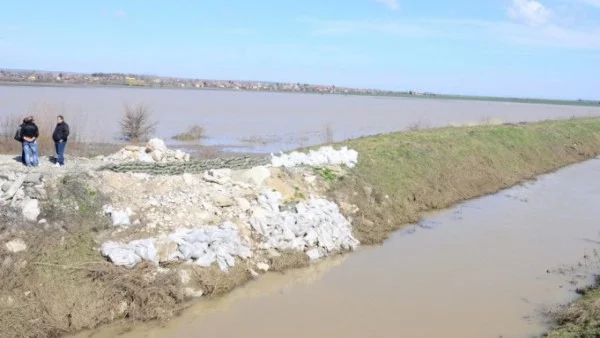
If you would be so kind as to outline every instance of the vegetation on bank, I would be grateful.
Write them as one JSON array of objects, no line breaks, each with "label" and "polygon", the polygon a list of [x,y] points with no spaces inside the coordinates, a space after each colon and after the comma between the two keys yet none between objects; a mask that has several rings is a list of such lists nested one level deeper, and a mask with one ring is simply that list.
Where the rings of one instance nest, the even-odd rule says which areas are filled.
[{"label": "vegetation on bank", "polygon": [[587,118],[544,122],[529,124],[513,124],[434,129],[402,133],[394,133],[352,140],[342,143],[359,152],[359,162],[352,175],[337,183],[331,194],[339,202],[345,202],[359,205],[360,212],[353,216],[353,226],[360,242],[369,244],[380,243],[394,230],[403,224],[416,221],[422,211],[445,208],[462,201],[492,193],[536,176],[600,154],[600,118]]},{"label": "vegetation on bank", "polygon": [[551,338],[568,337],[600,337],[600,276],[596,278],[596,285],[577,291],[582,297],[558,312],[555,316],[557,327],[546,336]]},{"label": "vegetation on bank", "polygon": [[[392,232],[404,224],[415,221],[423,211],[444,208],[464,200],[491,193],[569,164],[591,158],[600,154],[600,119],[575,119],[531,124],[447,128],[373,136],[349,141],[344,143],[359,152],[359,165],[344,176],[329,168],[316,169],[315,173],[329,183],[331,196],[345,210],[344,205],[355,204],[360,210],[352,215],[354,234],[364,244],[380,243]],[[13,337],[54,337],[118,320],[138,321],[168,319],[184,306],[185,300],[180,279],[174,269],[157,273],[154,267],[142,264],[131,270],[114,267],[101,257],[97,250],[101,235],[109,226],[106,219],[98,215],[106,197],[86,184],[90,177],[64,177],[50,192],[51,202],[42,206],[42,216],[51,224],[59,224],[59,229],[26,228],[16,219],[0,219],[0,237],[3,243],[17,237],[26,241],[28,251],[11,254],[5,251],[4,245],[0,246],[0,333]],[[223,294],[252,278],[243,262],[226,275],[216,268],[195,270],[193,276],[209,296]],[[276,261],[270,262],[274,272],[308,264],[305,255],[285,253]]]}]

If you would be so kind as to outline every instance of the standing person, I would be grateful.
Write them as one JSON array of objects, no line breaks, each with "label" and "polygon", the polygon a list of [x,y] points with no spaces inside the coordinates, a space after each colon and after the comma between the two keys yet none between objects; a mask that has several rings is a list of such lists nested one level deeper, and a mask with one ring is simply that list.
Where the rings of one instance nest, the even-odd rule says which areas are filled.
[{"label": "standing person", "polygon": [[22,122],[19,126],[14,137],[14,140],[20,142],[22,145],[21,163],[25,165],[25,153],[23,145],[23,139],[22,137],[21,130],[24,124],[25,124],[25,120],[24,118]]},{"label": "standing person", "polygon": [[70,132],[68,124],[64,121],[64,117],[60,114],[57,118],[57,124],[53,133],[52,137],[55,144],[56,152],[57,156],[56,167],[64,166],[64,154],[68,138]]},{"label": "standing person", "polygon": [[39,160],[37,140],[39,136],[39,131],[37,126],[34,122],[34,118],[30,116],[24,119],[24,123],[21,128],[21,134],[23,141],[23,148],[25,159],[25,165],[28,167],[32,166],[37,167],[39,164]]}]

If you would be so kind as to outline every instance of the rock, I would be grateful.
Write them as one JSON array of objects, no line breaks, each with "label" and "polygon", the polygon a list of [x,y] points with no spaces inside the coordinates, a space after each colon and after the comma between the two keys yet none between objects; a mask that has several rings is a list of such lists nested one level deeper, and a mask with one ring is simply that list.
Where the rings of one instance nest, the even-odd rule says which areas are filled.
[{"label": "rock", "polygon": [[213,204],[218,207],[228,207],[232,206],[236,203],[235,202],[231,197],[221,194],[217,194],[212,198],[213,200]]},{"label": "rock", "polygon": [[239,197],[235,199],[235,200],[239,208],[243,211],[248,211],[251,207],[251,206],[250,202],[246,199],[241,197]]},{"label": "rock", "polygon": [[12,185],[13,184],[9,182],[5,182],[0,188],[2,192],[7,192],[10,188]]},{"label": "rock", "polygon": [[37,184],[41,182],[42,178],[43,177],[41,173],[31,173],[27,175],[24,180],[23,183],[30,184]]},{"label": "rock", "polygon": [[22,205],[22,214],[25,219],[32,222],[37,221],[37,219],[41,212],[39,206],[39,201],[35,199],[28,199],[30,200],[25,200]]},{"label": "rock", "polygon": [[111,221],[114,226],[127,226],[131,225],[130,217],[134,214],[129,208],[124,211],[115,209],[111,205],[107,205],[103,207],[103,212],[111,217]]},{"label": "rock", "polygon": [[166,146],[163,140],[157,138],[153,138],[147,143],[146,147],[146,151],[149,152],[160,151],[164,153],[168,148]]},{"label": "rock", "polygon": [[8,251],[12,253],[16,253],[24,251],[27,249],[27,246],[23,240],[19,239],[16,239],[6,243],[5,246]]},{"label": "rock", "polygon": [[119,317],[124,316],[128,309],[128,303],[125,301],[121,301],[117,309],[117,314]]},{"label": "rock", "polygon": [[20,201],[26,198],[24,189],[19,189],[15,194],[13,197],[13,200]]},{"label": "rock", "polygon": [[305,182],[309,184],[313,184],[316,181],[317,177],[318,176],[312,175],[306,175],[304,178]]},{"label": "rock", "polygon": [[263,166],[259,166],[246,171],[242,175],[242,177],[245,182],[251,183],[257,186],[262,186],[265,180],[266,180],[272,175],[269,169]]},{"label": "rock", "polygon": [[13,172],[8,171],[0,173],[0,180],[2,180],[13,181],[17,179],[16,174]]},{"label": "rock", "polygon": [[146,173],[133,173],[130,175],[135,178],[140,180],[144,180],[146,181],[150,179],[151,175],[150,175]]},{"label": "rock", "polygon": [[259,270],[266,272],[269,270],[270,266],[268,264],[264,263],[261,262],[256,265]]},{"label": "rock", "polygon": [[178,148],[175,152],[175,153],[174,157],[178,160],[183,161],[184,159],[186,154],[182,151],[179,149]]},{"label": "rock", "polygon": [[40,219],[38,222],[38,224],[47,224],[47,220],[45,219]]},{"label": "rock", "polygon": [[198,298],[202,297],[203,293],[203,291],[201,290],[197,290],[188,287],[184,289],[184,295],[188,298]]},{"label": "rock", "polygon": [[166,262],[171,261],[176,259],[178,250],[178,244],[175,242],[167,238],[161,238],[156,241],[155,244],[157,252],[159,262]]},{"label": "rock", "polygon": [[191,158],[190,154],[185,154],[184,159],[185,162],[189,162]]},{"label": "rock", "polygon": [[15,301],[13,297],[9,295],[10,296],[4,296],[0,298],[0,304],[7,307],[12,307],[15,303]]},{"label": "rock", "polygon": [[222,185],[226,184],[226,183],[230,182],[232,173],[231,169],[213,169],[205,172],[203,176],[203,180],[204,180],[211,183],[216,183]]},{"label": "rock", "polygon": [[192,175],[188,173],[184,173],[182,176],[185,184],[188,186],[192,186],[197,184],[199,183],[197,179]]},{"label": "rock", "polygon": [[355,205],[343,201],[339,203],[340,210],[347,215],[354,214],[359,211],[359,208]]},{"label": "rock", "polygon": [[140,147],[132,145],[129,145],[125,146],[124,150],[131,152],[138,152],[140,149]]},{"label": "rock", "polygon": [[309,260],[317,260],[321,258],[321,254],[317,248],[316,248],[306,251],[306,255],[311,259]]},{"label": "rock", "polygon": [[24,177],[15,180],[7,191],[2,195],[2,199],[7,200],[13,198],[14,196],[21,187],[22,186],[25,179]]},{"label": "rock", "polygon": [[162,161],[165,156],[164,152],[160,150],[156,150],[151,153],[151,154],[154,161],[158,162]]},{"label": "rock", "polygon": [[187,285],[191,280],[191,278],[190,273],[186,270],[179,270],[179,274],[181,282],[183,285]]},{"label": "rock", "polygon": [[138,156],[137,160],[141,162],[148,163],[153,163],[154,161],[153,157],[149,154],[145,153],[139,153]]}]

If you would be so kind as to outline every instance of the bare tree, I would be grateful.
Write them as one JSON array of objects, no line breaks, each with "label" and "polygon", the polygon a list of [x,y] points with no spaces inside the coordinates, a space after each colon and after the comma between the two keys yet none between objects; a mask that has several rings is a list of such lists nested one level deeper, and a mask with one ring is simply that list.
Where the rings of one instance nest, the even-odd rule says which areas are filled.
[{"label": "bare tree", "polygon": [[140,103],[133,106],[128,105],[130,104],[125,104],[124,109],[124,115],[121,121],[120,120],[121,133],[123,137],[131,141],[137,141],[147,139],[155,131],[157,123],[151,120],[152,112],[147,106],[142,103]]}]

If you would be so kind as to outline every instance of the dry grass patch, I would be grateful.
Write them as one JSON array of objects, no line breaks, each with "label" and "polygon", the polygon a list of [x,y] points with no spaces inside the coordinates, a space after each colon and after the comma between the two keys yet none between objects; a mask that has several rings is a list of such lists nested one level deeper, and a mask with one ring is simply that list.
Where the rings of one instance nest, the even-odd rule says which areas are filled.
[{"label": "dry grass patch", "polygon": [[281,253],[281,256],[275,257],[270,258],[269,263],[270,271],[277,272],[283,272],[287,270],[292,269],[300,268],[308,266],[310,263],[309,257],[303,252],[295,251],[289,250],[291,251],[285,251]]},{"label": "dry grass patch", "polygon": [[194,268],[192,277],[200,289],[208,296],[219,296],[227,293],[231,291],[235,288],[244,284],[252,279],[252,275],[244,262],[237,261],[234,267],[230,268],[228,272],[224,272],[217,266],[213,264],[213,265],[207,268]]}]

